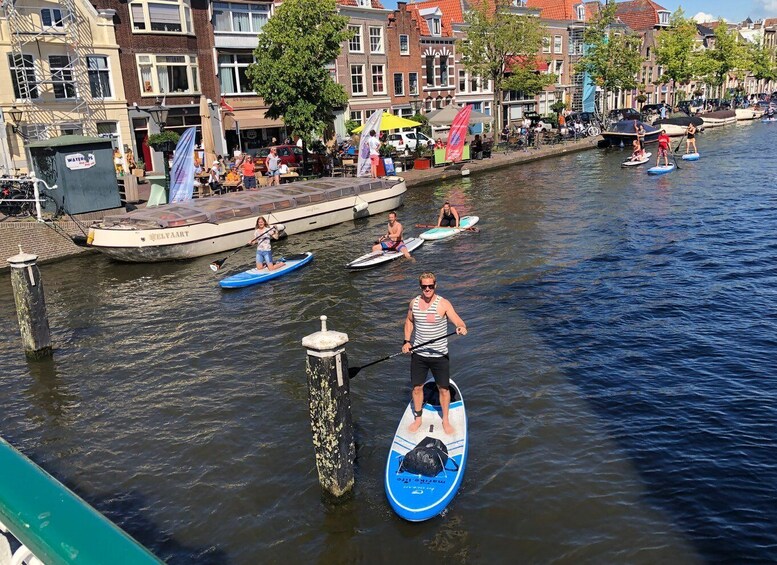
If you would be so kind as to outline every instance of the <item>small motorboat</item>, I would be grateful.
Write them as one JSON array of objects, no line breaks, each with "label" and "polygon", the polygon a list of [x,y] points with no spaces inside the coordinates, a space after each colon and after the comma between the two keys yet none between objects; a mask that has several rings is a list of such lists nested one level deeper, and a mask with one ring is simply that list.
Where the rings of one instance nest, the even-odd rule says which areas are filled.
[{"label": "small motorboat", "polygon": [[646,123],[635,120],[620,120],[610,129],[601,133],[601,135],[611,146],[620,147],[631,146],[633,141],[637,138],[635,123],[643,125],[645,132],[644,143],[656,142],[661,130]]}]

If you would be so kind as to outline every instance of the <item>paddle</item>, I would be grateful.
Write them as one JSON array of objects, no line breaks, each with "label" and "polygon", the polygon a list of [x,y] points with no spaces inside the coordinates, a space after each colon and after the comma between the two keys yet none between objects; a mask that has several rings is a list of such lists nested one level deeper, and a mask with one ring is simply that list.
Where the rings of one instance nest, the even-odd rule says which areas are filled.
[{"label": "paddle", "polygon": [[[404,354],[400,351],[359,367],[349,367],[349,378],[354,378],[362,369]],[[416,346],[410,348],[410,351],[451,336],[456,335],[457,331],[454,331],[447,334],[419,344]]]},{"label": "paddle", "polygon": [[243,246],[242,246],[235,250],[227,256],[225,258],[215,261],[210,264],[210,267],[213,272],[217,272],[223,265],[226,260],[243,249],[252,246],[256,241],[260,237],[271,231],[276,228],[273,226],[267,230]]}]

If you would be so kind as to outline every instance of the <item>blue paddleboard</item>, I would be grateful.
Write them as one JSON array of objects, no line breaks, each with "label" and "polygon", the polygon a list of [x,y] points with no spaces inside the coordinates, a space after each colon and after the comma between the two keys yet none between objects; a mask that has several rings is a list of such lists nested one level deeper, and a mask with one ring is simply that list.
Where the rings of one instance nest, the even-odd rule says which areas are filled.
[{"label": "blue paddleboard", "polygon": [[671,164],[667,166],[665,165],[657,166],[653,167],[647,170],[647,173],[651,175],[660,175],[668,173],[674,170],[676,165]]},{"label": "blue paddleboard", "polygon": [[297,269],[310,262],[313,258],[313,254],[310,251],[303,254],[289,256],[276,260],[285,262],[284,266],[270,272],[266,267],[259,269],[254,268],[225,278],[218,282],[222,288],[240,288],[262,283],[277,278]]},{"label": "blue paddleboard", "polygon": [[422,233],[421,233],[419,237],[424,240],[437,240],[447,238],[473,227],[479,220],[479,216],[464,216],[460,218],[459,225],[461,226],[457,228],[451,227],[436,227]]},{"label": "blue paddleboard", "polygon": [[[450,380],[451,401],[449,409],[449,419],[455,433],[448,435],[443,431],[437,387],[432,377],[424,385],[424,402],[421,428],[412,434],[407,429],[414,420],[411,400],[404,412],[391,445],[385,472],[385,489],[390,505],[401,518],[413,522],[424,521],[440,514],[453,499],[461,484],[465,469],[468,450],[467,419],[463,400],[456,384]],[[428,437],[442,441],[447,448],[448,458],[442,470],[434,477],[411,473],[404,469],[403,460],[407,453]]]},{"label": "blue paddleboard", "polygon": [[684,154],[682,157],[683,160],[690,161],[695,161],[699,160],[700,156],[701,155],[697,152],[698,153],[694,153]]},{"label": "blue paddleboard", "polygon": [[763,123],[766,123],[777,122],[777,118],[764,118],[760,121]]}]

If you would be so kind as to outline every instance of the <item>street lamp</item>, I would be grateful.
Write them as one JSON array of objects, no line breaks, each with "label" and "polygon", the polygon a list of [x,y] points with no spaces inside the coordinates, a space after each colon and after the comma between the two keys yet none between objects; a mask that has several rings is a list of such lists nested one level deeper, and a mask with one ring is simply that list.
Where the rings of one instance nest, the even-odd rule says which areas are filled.
[{"label": "street lamp", "polygon": [[[152,119],[159,128],[160,133],[164,132],[165,126],[168,118],[169,108],[162,104],[158,97],[155,101],[154,106],[147,108],[147,112],[151,115]],[[161,151],[163,155],[163,159],[165,182],[165,201],[169,200],[170,169],[169,164],[168,154],[170,150],[170,143],[166,141],[154,148]]]},{"label": "street lamp", "polygon": [[18,133],[18,126],[22,119],[23,115],[23,110],[18,108],[14,105],[11,110],[8,111],[9,114],[13,123],[12,130],[14,134]]}]

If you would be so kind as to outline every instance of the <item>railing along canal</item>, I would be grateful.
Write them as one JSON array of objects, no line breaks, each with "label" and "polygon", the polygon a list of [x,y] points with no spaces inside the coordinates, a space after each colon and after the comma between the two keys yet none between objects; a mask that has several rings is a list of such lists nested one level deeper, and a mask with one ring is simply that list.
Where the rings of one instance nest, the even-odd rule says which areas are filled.
[{"label": "railing along canal", "polygon": [[34,557],[44,564],[67,564],[102,565],[108,563],[134,565],[162,563],[159,559],[117,526],[0,437],[0,532],[11,535],[21,544],[10,557],[10,550],[0,535],[0,563],[35,563]]}]

